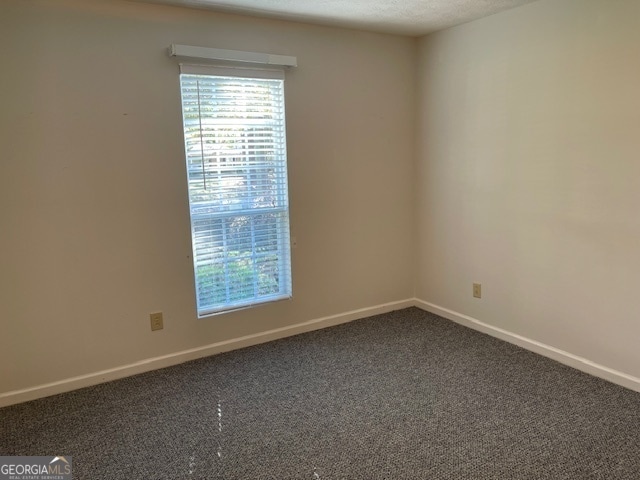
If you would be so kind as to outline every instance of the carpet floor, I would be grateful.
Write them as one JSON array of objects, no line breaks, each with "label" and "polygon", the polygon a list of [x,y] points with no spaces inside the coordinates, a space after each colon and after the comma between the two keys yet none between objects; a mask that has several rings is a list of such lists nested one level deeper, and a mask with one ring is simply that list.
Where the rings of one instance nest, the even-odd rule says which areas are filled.
[{"label": "carpet floor", "polygon": [[0,455],[72,455],[75,480],[184,479],[296,479],[327,480],[350,479],[571,479],[636,480],[640,478],[640,394],[585,374],[538,355],[422,311],[410,308],[207,358],[60,395],[0,409]]}]

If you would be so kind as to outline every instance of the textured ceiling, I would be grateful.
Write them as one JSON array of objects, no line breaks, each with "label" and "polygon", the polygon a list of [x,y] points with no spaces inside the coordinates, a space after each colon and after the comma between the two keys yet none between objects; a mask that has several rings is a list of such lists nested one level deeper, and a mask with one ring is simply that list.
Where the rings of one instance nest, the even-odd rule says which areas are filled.
[{"label": "textured ceiling", "polygon": [[511,8],[530,3],[537,0],[137,0],[152,3],[159,3],[177,5],[300,21],[328,25],[342,26],[374,31],[414,36],[418,36],[487,16]]}]

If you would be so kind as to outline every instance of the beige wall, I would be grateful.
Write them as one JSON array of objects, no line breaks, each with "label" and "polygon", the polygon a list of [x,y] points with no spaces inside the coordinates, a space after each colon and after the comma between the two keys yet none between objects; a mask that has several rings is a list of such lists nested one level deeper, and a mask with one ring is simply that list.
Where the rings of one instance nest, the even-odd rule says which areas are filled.
[{"label": "beige wall", "polygon": [[[0,298],[0,393],[33,387],[323,317],[414,297],[460,314],[639,378],[640,303],[635,292],[640,288],[640,170],[638,132],[640,121],[640,4],[634,0],[545,0],[429,36],[421,40],[112,0],[3,0],[0,4]],[[299,244],[293,252],[294,300],[197,321],[195,312],[177,66],[164,52],[170,42],[298,56],[299,67],[286,74],[292,232]],[[165,330],[151,334],[147,314],[161,309],[165,315]],[[472,299],[471,282],[483,283],[483,299]]]},{"label": "beige wall", "polygon": [[[0,393],[39,385],[275,328],[412,297],[412,217],[411,178],[413,155],[415,39],[110,0],[2,0],[0,7],[0,281]],[[177,64],[165,54],[170,43],[177,43],[298,56],[299,67],[287,73],[286,90],[290,177],[291,229],[299,244],[293,252],[293,300],[202,320],[196,320],[181,122]],[[166,329],[151,333],[148,313],[163,310]]]},{"label": "beige wall", "polygon": [[[418,233],[416,297],[639,378],[640,374],[640,213],[640,2],[633,0],[545,0],[426,37],[420,41],[417,189]],[[472,282],[483,283],[483,299],[472,299]]]}]

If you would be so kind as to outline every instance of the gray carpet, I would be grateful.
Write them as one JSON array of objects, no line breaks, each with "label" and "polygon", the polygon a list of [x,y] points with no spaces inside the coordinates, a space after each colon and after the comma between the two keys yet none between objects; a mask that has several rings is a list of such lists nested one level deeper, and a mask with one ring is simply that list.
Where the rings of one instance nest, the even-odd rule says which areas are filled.
[{"label": "gray carpet", "polygon": [[0,455],[72,455],[75,479],[312,479],[554,479],[640,479],[640,395],[422,311],[412,308],[225,354],[57,396],[0,409]]}]

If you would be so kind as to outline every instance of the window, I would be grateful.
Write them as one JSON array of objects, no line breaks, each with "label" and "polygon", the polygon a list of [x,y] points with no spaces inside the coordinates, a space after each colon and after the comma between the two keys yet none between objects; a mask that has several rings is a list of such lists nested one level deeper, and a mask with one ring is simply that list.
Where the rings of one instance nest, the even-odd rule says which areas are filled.
[{"label": "window", "polygon": [[196,292],[198,317],[291,297],[291,280],[283,71],[181,66],[180,80]]}]

